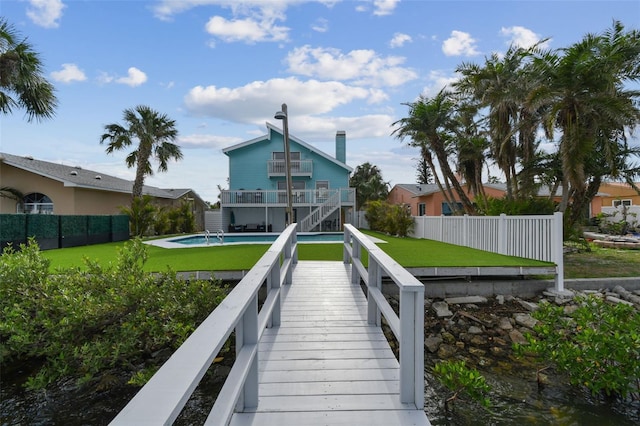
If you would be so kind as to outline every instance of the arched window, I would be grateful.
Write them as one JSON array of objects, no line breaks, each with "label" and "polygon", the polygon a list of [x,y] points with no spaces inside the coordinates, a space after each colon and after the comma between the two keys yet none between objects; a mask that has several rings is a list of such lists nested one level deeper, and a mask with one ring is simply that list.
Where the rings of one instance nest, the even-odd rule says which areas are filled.
[{"label": "arched window", "polygon": [[30,193],[25,196],[23,200],[23,205],[24,213],[29,214],[53,214],[53,203],[51,199],[47,196],[43,194],[39,193]]}]

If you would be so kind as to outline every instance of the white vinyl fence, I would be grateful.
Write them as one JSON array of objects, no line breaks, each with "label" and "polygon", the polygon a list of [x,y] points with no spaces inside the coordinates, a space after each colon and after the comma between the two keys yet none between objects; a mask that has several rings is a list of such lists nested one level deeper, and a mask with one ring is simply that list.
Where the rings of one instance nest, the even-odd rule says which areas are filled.
[{"label": "white vinyl fence", "polygon": [[556,276],[555,289],[559,292],[564,291],[563,248],[563,221],[562,212],[551,215],[509,216],[503,214],[499,216],[420,216],[414,217],[414,237],[434,240],[478,249],[501,254],[556,263]]}]

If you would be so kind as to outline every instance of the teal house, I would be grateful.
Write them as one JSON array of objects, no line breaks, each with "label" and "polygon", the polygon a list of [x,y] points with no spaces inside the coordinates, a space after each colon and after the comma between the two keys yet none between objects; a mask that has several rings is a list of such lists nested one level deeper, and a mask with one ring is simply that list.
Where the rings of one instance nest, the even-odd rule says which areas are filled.
[{"label": "teal house", "polygon": [[[287,200],[286,165],[283,131],[267,122],[267,134],[223,149],[229,160],[229,189],[221,192],[222,225],[230,232],[281,232],[285,227]],[[338,130],[335,140],[335,157],[323,152],[292,135],[289,136],[291,166],[293,222],[298,223],[298,232],[340,231],[344,223],[350,223],[355,210],[355,188],[349,188],[349,176],[353,169],[346,164],[346,133]]]}]

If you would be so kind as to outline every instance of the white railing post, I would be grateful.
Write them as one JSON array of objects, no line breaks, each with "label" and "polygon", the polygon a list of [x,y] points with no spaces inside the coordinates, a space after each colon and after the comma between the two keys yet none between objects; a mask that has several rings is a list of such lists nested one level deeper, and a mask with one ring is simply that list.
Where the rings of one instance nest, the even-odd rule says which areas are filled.
[{"label": "white railing post", "polygon": [[[251,302],[244,313],[241,320],[236,327],[236,356],[238,356],[245,345],[252,345],[258,343],[258,297],[257,292],[252,298]],[[251,363],[242,391],[241,391],[236,405],[236,409],[241,412],[248,408],[256,408],[258,404],[258,352]]]},{"label": "white railing post", "polygon": [[352,260],[351,283],[354,284],[360,284],[360,275],[355,260],[360,258],[360,251],[361,253],[360,243],[357,238],[352,238],[352,256],[353,262]]},{"label": "white railing post", "polygon": [[[367,288],[376,288],[382,291],[381,269],[376,260],[370,259],[368,267],[368,273]],[[378,325],[376,326],[381,326],[381,313],[375,300],[370,294],[369,290],[367,299],[368,303],[368,323]]]},{"label": "white railing post", "polygon": [[424,290],[420,292],[401,289],[400,294],[400,354],[400,402],[405,403],[415,403],[417,408],[424,408],[424,386],[423,382],[424,354],[423,344],[424,320],[422,307],[424,302]]},{"label": "white railing post", "polygon": [[463,219],[463,231],[462,239],[463,237],[462,245],[466,247],[469,247],[468,238],[468,234],[469,234],[468,230],[469,224],[468,226],[469,218],[468,214],[464,214]]},{"label": "white railing post", "polygon": [[552,238],[551,244],[552,244],[553,261],[556,265],[555,290],[560,293],[564,292],[564,266],[563,259],[564,255],[563,250],[563,216],[562,212],[555,212],[553,219],[553,230],[551,238]]}]

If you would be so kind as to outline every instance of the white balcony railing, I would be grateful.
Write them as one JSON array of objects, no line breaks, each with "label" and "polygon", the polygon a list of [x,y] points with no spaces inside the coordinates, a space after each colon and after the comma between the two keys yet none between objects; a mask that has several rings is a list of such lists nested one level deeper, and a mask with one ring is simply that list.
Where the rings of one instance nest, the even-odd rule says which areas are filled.
[{"label": "white balcony railing", "polygon": [[[313,174],[313,160],[291,160],[291,172],[292,176],[306,176],[311,177]],[[286,176],[286,162],[282,160],[268,160],[268,177],[281,176]]]},{"label": "white balcony railing", "polygon": [[[226,190],[221,192],[220,202],[222,206],[242,206],[246,207],[253,206],[263,206],[284,207],[287,203],[287,195],[286,190],[246,190],[243,189],[239,190]],[[355,188],[340,188],[338,189],[322,189],[294,190],[292,193],[293,197],[292,204],[295,206],[316,206],[324,203],[334,195],[338,196],[342,205],[354,205],[355,201]]]}]

